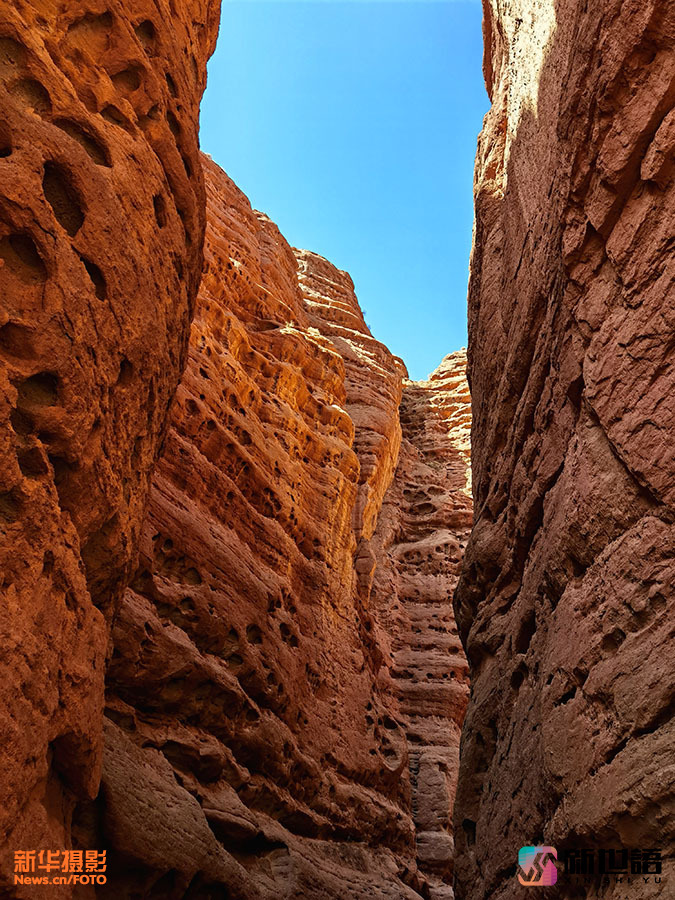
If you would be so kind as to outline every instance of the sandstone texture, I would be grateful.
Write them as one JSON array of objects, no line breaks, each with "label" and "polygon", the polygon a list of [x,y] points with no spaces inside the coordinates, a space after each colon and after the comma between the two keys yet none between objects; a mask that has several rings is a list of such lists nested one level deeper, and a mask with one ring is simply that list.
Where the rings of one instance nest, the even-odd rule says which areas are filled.
[{"label": "sandstone texture", "polygon": [[75,801],[95,797],[101,772],[103,687],[110,618],[133,566],[151,473],[163,435],[167,412],[185,361],[188,331],[201,271],[205,202],[197,135],[198,105],[205,82],[205,63],[216,39],[218,3],[196,0],[87,0],[3,0],[0,4],[0,764],[0,892],[4,896],[68,896],[57,887],[10,890],[3,878],[11,878],[13,850],[70,847],[70,822]]},{"label": "sandstone texture", "polygon": [[385,498],[373,544],[373,555],[377,561],[371,602],[383,632],[408,747],[412,814],[415,828],[417,864],[428,882],[430,900],[451,898],[454,853],[452,811],[457,779],[460,730],[468,698],[468,668],[458,635],[450,601],[458,580],[464,548],[472,525],[470,474],[470,401],[466,379],[466,353],[462,351],[447,357],[426,382],[404,382],[400,416],[404,436],[394,482]]},{"label": "sandstone texture", "polygon": [[[514,874],[519,846],[541,843],[559,848],[660,848],[666,857],[675,851],[673,618],[675,611],[675,442],[673,340],[675,314],[673,226],[675,211],[673,107],[675,103],[675,6],[653,0],[537,0],[485,0],[485,72],[492,103],[479,144],[476,178],[476,227],[469,301],[469,379],[472,391],[475,524],[454,606],[470,665],[472,693],[465,722],[455,817],[457,897],[498,899],[525,896]],[[626,896],[626,885],[572,887],[562,877],[550,896],[619,898]],[[640,898],[673,895],[666,862],[663,881],[639,884]]]},{"label": "sandstone texture", "polygon": [[188,364],[174,401],[165,447],[155,472],[142,539],[140,565],[122,601],[113,631],[114,650],[107,680],[106,756],[100,797],[82,810],[80,840],[108,848],[111,877],[103,897],[206,897],[259,898],[450,898],[452,865],[451,810],[458,764],[458,733],[468,694],[467,669],[452,620],[451,598],[471,517],[467,483],[469,410],[463,358],[449,357],[430,383],[404,383],[405,369],[367,330],[349,276],[315,254],[291,249],[270,219],[254,211],[233,182],[205,156],[208,216],[205,271],[191,333]]}]

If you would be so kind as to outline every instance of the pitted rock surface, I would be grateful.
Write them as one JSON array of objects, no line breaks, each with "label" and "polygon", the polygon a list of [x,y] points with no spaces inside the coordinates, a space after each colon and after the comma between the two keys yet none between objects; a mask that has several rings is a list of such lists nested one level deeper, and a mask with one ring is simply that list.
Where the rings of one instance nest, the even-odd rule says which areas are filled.
[{"label": "pitted rock surface", "polygon": [[[218,3],[202,2],[7,0],[0,2],[0,582],[0,837],[2,878],[13,878],[12,851],[70,847],[70,821],[75,800],[96,795],[101,766],[103,687],[109,620],[132,567],[151,474],[164,431],[166,414],[184,364],[189,323],[200,278],[205,207],[197,134],[198,106],[205,82],[205,64],[216,37]],[[70,889],[10,887],[0,886],[15,896],[70,896]]]},{"label": "pitted rock surface", "polygon": [[[313,253],[292,250],[269,219],[255,211],[229,178],[205,157],[208,205],[205,272],[192,329],[188,367],[176,395],[164,452],[156,470],[142,543],[141,565],[120,607],[108,684],[109,738],[123,747],[129,766],[103,766],[104,789],[88,820],[101,823],[88,839],[108,841],[114,896],[132,897],[135,883],[175,898],[224,889],[239,898],[411,898],[430,895],[431,880],[417,859],[443,856],[441,870],[448,867],[448,816],[457,768],[457,731],[466,698],[465,665],[452,641],[450,597],[458,561],[459,539],[443,530],[434,561],[441,573],[433,600],[444,620],[434,653],[457,669],[458,686],[420,699],[420,717],[430,717],[423,741],[436,729],[431,762],[445,790],[442,828],[427,826],[426,851],[418,849],[411,789],[408,717],[389,653],[393,626],[385,606],[394,598],[373,597],[374,571],[398,566],[377,530],[382,505],[392,504],[401,440],[399,413],[402,390],[410,395],[411,417],[423,431],[424,386],[403,385],[404,366],[368,333],[349,276]],[[466,457],[434,472],[436,524],[463,536],[467,530]],[[172,795],[183,812],[157,829],[151,847],[141,837],[161,817],[163,797]],[[156,786],[129,796],[123,785],[129,774]],[[178,843],[195,849],[177,859],[171,848]],[[456,396],[467,420],[466,386]],[[434,452],[429,448],[411,463],[420,467]],[[221,852],[203,835],[205,820]]]},{"label": "pitted rock surface", "polygon": [[[489,0],[485,2],[486,78],[493,102],[479,145],[476,175],[476,229],[469,303],[469,378],[472,389],[475,523],[456,600],[456,612],[471,668],[472,694],[465,722],[456,810],[457,890],[459,897],[500,899],[523,896],[514,869],[520,845],[545,844],[558,848],[660,848],[666,857],[675,851],[675,805],[672,757],[675,672],[670,662],[675,604],[675,500],[672,335],[675,312],[673,107],[675,103],[675,8],[662,2]],[[572,887],[561,880],[550,896],[624,897],[625,885]],[[641,897],[667,896],[673,885],[651,879],[639,887]]]}]

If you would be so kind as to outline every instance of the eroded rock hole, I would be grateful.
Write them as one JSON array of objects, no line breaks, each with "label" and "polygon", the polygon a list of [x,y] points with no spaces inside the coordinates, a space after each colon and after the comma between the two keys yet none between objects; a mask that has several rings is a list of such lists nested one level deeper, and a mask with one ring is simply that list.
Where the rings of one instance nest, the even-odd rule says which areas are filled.
[{"label": "eroded rock hole", "polygon": [[601,643],[603,651],[612,656],[619,648],[626,638],[625,632],[620,628],[615,628],[613,632],[604,636]]},{"label": "eroded rock hole", "polygon": [[528,673],[527,666],[521,665],[512,674],[510,682],[513,689],[518,690],[523,683]]},{"label": "eroded rock hole", "polygon": [[76,235],[85,220],[78,194],[72,183],[68,174],[62,166],[52,162],[47,162],[44,167],[43,188],[45,196],[51,207],[58,222],[70,236]]},{"label": "eroded rock hole", "polygon": [[162,195],[158,194],[153,197],[153,204],[155,216],[158,226],[161,228],[165,227],[167,222],[166,203]]},{"label": "eroded rock hole", "polygon": [[147,128],[150,122],[157,122],[160,118],[160,108],[158,104],[154,104],[147,112],[142,118],[141,122],[144,128]]},{"label": "eroded rock hole", "polygon": [[263,639],[261,629],[256,625],[248,625],[246,631],[246,636],[248,641],[253,644],[261,644]]},{"label": "eroded rock hole", "polygon": [[97,265],[83,256],[79,256],[82,262],[94,287],[95,293],[98,299],[105,300],[107,293],[107,288],[105,279],[101,270]]},{"label": "eroded rock hole", "polygon": [[47,270],[34,241],[28,233],[18,233],[4,237],[0,241],[0,256],[4,261],[6,268],[22,281],[29,284],[45,282],[47,278]]},{"label": "eroded rock hole", "polygon": [[109,45],[110,35],[113,25],[113,17],[109,11],[99,15],[89,13],[70,25],[66,38],[67,45],[86,51],[91,56],[95,58],[107,50]]},{"label": "eroded rock hole", "polygon": [[465,818],[462,823],[462,828],[464,832],[468,845],[471,846],[475,845],[476,841],[476,823],[473,821]]},{"label": "eroded rock hole", "polygon": [[100,141],[82,128],[78,123],[68,119],[61,118],[54,121],[54,125],[63,131],[83,148],[94,162],[98,165],[110,167],[111,163],[108,151]]},{"label": "eroded rock hole", "polygon": [[151,20],[144,20],[135,27],[135,33],[140,43],[146,51],[150,51],[154,49],[157,35],[156,28]]},{"label": "eroded rock hole", "polygon": [[40,372],[24,380],[18,387],[18,408],[21,409],[57,405],[58,399],[59,380],[57,374],[50,372]]},{"label": "eroded rock hole", "polygon": [[[192,238],[188,227],[187,218],[187,214],[182,208],[177,206],[176,209],[182,224],[186,243],[189,246],[192,242]],[[182,278],[182,273],[178,276]]]},{"label": "eroded rock hole", "polygon": [[131,123],[123,113],[113,105],[109,104],[101,111],[101,116],[108,122],[124,129],[129,132],[133,131],[133,127]]},{"label": "eroded rock hole", "polygon": [[[69,508],[68,499],[70,495],[69,482],[73,473],[77,467],[62,456],[52,453],[48,453],[47,458],[52,468],[54,484],[58,495],[61,508],[65,510]],[[43,443],[48,443],[46,435],[42,435]]]},{"label": "eroded rock hole", "polygon": [[175,115],[170,111],[167,114],[167,121],[170,129],[174,137],[179,137],[181,133],[181,127]]},{"label": "eroded rock hole", "polygon": [[5,524],[12,524],[18,520],[21,514],[22,506],[22,501],[20,493],[16,488],[9,491],[0,493],[0,523]]},{"label": "eroded rock hole", "polygon": [[48,470],[48,464],[40,447],[34,447],[18,455],[18,464],[23,475],[30,478],[35,478],[47,474]]},{"label": "eroded rock hole", "polygon": [[43,567],[42,572],[44,575],[48,575],[52,573],[54,569],[54,563],[55,561],[53,551],[48,550],[44,553],[43,560]]},{"label": "eroded rock hole", "polygon": [[117,381],[117,385],[126,386],[130,384],[133,378],[133,373],[134,371],[133,366],[129,360],[125,356],[122,360]]},{"label": "eroded rock hole", "polygon": [[143,71],[140,66],[130,66],[125,69],[111,76],[112,83],[118,91],[123,94],[131,94],[140,88],[142,80]]},{"label": "eroded rock hole", "polygon": [[200,574],[196,568],[190,566],[187,570],[184,577],[184,581],[188,584],[195,586],[202,583],[202,578]]},{"label": "eroded rock hole", "polygon": [[15,433],[21,436],[25,436],[31,433],[34,427],[31,418],[22,411],[15,409],[10,414],[10,423]]},{"label": "eroded rock hole", "polygon": [[170,74],[166,73],[165,77],[166,81],[169,91],[173,97],[178,97],[178,91],[174,80]]},{"label": "eroded rock hole", "polygon": [[35,352],[33,344],[33,333],[31,329],[13,322],[7,322],[0,330],[0,351],[20,359],[30,359],[35,356]]},{"label": "eroded rock hole", "polygon": [[567,392],[567,396],[571,403],[575,408],[576,410],[580,410],[584,388],[585,387],[583,375],[581,375],[569,385]]},{"label": "eroded rock hole", "polygon": [[564,705],[571,701],[576,695],[578,686],[574,685],[561,696],[553,705],[558,706]]},{"label": "eroded rock hole", "polygon": [[516,653],[521,654],[526,653],[536,630],[536,621],[535,612],[531,611],[524,620],[521,625],[516,639],[514,648]]},{"label": "eroded rock hole", "polygon": [[9,93],[20,103],[26,108],[33,111],[40,116],[48,115],[51,111],[52,107],[51,99],[49,94],[42,84],[35,79],[29,78],[23,78],[15,82],[8,87]]}]

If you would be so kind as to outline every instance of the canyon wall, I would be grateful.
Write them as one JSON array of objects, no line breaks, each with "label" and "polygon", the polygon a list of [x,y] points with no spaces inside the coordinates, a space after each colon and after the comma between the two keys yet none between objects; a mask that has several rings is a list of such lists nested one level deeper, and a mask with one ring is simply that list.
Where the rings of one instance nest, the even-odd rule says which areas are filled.
[{"label": "canyon wall", "polygon": [[429,383],[404,383],[404,365],[369,334],[348,276],[314,253],[292,250],[269,219],[254,210],[232,181],[206,157],[208,216],[205,271],[191,334],[188,365],[176,395],[166,444],[155,473],[141,544],[141,564],[122,602],[114,630],[114,650],[107,680],[106,756],[100,797],[81,811],[79,840],[109,849],[109,896],[219,897],[225,887],[232,898],[448,898],[452,873],[451,809],[458,763],[458,734],[468,694],[466,665],[454,626],[450,602],[471,517],[467,486],[469,409],[464,356],[451,357]]},{"label": "canyon wall", "polygon": [[[78,0],[0,1],[0,546],[0,872],[0,893],[13,869],[13,850],[69,848],[73,803],[96,795],[101,770],[103,686],[110,619],[133,564],[151,473],[163,435],[167,411],[184,364],[189,326],[200,277],[205,214],[203,180],[198,151],[198,106],[205,83],[205,64],[216,40],[218,4],[214,1]],[[65,896],[58,887],[49,887],[43,896]],[[26,888],[26,896],[41,896],[40,889]]]},{"label": "canyon wall", "polygon": [[[469,300],[469,372],[473,403],[473,463],[475,522],[454,607],[470,665],[472,692],[465,723],[456,811],[456,887],[458,898],[507,898],[522,895],[514,872],[519,846],[545,843],[558,849],[657,848],[672,856],[675,840],[672,759],[675,670],[670,662],[675,606],[675,444],[673,340],[674,293],[675,7],[656,0],[538,0],[485,0],[485,75],[492,103],[479,144],[476,177],[476,226]],[[561,879],[551,896],[625,896],[625,886],[573,886]],[[665,896],[670,887],[664,882],[639,884],[640,897]]]}]

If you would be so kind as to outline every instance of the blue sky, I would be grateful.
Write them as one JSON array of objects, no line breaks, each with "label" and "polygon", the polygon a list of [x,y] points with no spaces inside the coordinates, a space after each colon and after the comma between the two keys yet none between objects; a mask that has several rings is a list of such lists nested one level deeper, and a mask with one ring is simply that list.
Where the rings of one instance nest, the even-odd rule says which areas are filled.
[{"label": "blue sky", "polygon": [[352,275],[365,317],[374,335],[405,361],[413,378],[423,378],[436,367],[444,355],[466,344],[466,293],[472,229],[472,177],[477,135],[489,103],[482,80],[481,3],[475,0],[224,0],[219,43],[209,67],[209,83],[202,107],[201,144],[250,198],[253,206],[269,214],[292,245],[316,251]]}]

